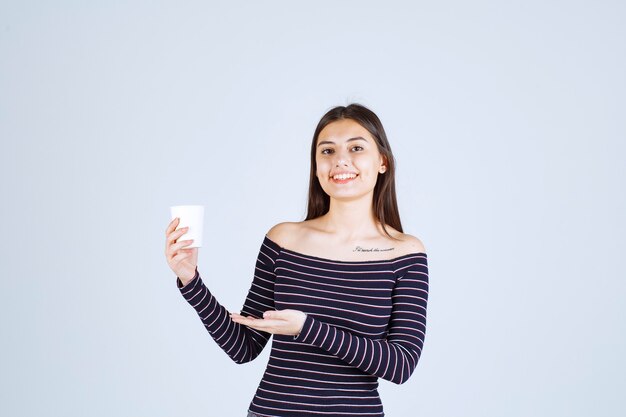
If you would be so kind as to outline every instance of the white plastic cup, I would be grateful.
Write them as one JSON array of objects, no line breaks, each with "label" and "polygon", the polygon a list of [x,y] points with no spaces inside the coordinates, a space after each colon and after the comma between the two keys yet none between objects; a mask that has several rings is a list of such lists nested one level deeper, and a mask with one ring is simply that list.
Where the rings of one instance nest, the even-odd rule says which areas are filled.
[{"label": "white plastic cup", "polygon": [[188,231],[176,240],[178,241],[193,239],[193,242],[189,245],[184,247],[184,249],[197,247],[198,248],[202,247],[202,246],[204,211],[204,206],[200,205],[180,205],[178,206],[170,206],[171,216],[171,220],[179,216],[180,220],[177,229],[189,227]]}]

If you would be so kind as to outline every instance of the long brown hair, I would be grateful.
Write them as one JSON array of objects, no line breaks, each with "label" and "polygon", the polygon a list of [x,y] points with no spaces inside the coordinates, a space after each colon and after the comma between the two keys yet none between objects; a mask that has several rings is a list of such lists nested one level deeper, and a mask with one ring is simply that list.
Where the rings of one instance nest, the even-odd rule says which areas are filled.
[{"label": "long brown hair", "polygon": [[370,133],[375,140],[379,151],[386,162],[387,169],[382,175],[379,172],[373,195],[373,205],[375,216],[381,224],[384,231],[390,238],[395,239],[390,235],[385,226],[388,225],[403,233],[397,203],[395,187],[395,161],[382,124],[376,114],[364,106],[353,102],[347,106],[337,106],[328,111],[320,120],[315,130],[311,147],[311,162],[309,188],[306,220],[314,219],[327,213],[330,207],[330,197],[323,189],[316,175],[317,166],[316,161],[316,146],[319,135],[323,128],[332,122],[344,119],[351,119],[358,123]]}]

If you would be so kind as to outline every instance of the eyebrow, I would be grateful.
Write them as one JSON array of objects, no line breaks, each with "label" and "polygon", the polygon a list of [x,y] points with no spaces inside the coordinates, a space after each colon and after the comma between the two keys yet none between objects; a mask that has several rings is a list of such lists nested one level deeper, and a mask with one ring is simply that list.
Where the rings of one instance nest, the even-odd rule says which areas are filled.
[{"label": "eyebrow", "polygon": [[[362,140],[367,142],[367,140],[362,137],[352,137],[354,138],[347,139],[346,142],[348,142],[358,140]],[[321,141],[320,143],[319,141],[318,147],[323,145],[326,144],[335,144],[335,142],[329,141]]]}]

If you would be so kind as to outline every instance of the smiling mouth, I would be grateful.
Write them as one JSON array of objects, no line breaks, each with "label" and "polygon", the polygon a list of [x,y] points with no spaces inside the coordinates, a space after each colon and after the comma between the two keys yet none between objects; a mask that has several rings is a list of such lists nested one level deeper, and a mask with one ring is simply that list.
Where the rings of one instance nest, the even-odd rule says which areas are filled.
[{"label": "smiling mouth", "polygon": [[332,182],[340,184],[344,184],[349,182],[353,180],[357,177],[358,177],[358,173],[353,175],[341,175],[334,177],[330,178]]}]

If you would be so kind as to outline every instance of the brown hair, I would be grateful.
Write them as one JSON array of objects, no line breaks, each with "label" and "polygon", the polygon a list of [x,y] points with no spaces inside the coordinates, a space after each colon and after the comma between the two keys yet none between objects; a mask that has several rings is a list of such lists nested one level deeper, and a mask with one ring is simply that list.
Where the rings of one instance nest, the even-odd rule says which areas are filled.
[{"label": "brown hair", "polygon": [[376,114],[364,106],[353,102],[347,106],[337,106],[328,111],[320,120],[315,130],[311,147],[311,162],[309,188],[306,220],[314,219],[327,213],[330,206],[330,197],[322,188],[316,175],[317,168],[316,159],[316,145],[320,132],[330,123],[344,119],[351,119],[358,123],[370,133],[375,140],[379,151],[386,162],[386,172],[378,175],[373,195],[373,203],[375,216],[381,224],[384,231],[390,238],[394,239],[384,226],[388,225],[403,233],[398,209],[395,188],[395,161],[382,124]]}]

